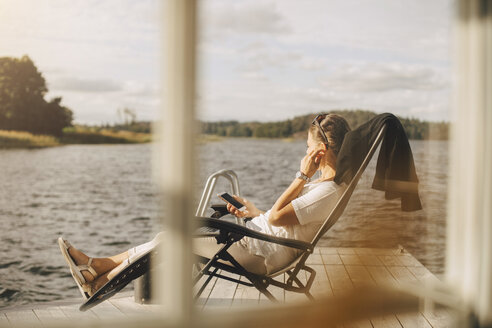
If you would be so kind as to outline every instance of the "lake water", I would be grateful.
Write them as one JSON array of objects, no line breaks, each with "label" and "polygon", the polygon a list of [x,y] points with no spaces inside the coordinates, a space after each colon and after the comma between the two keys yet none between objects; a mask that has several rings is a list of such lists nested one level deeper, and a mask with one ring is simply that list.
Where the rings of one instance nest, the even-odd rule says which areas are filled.
[{"label": "lake water", "polygon": [[[147,241],[159,230],[157,192],[152,180],[151,167],[151,145],[78,145],[36,150],[0,150],[0,217],[3,227],[0,231],[0,307],[78,297],[79,293],[60,253],[56,240],[61,235],[92,256],[105,256],[123,251],[134,245]],[[370,189],[375,167],[374,159],[359,184],[343,216],[321,241],[322,245],[348,247],[394,247],[401,244],[435,274],[442,274],[444,263],[448,143],[444,141],[412,141],[424,210],[411,213],[401,212],[399,201],[384,201],[384,193]],[[239,177],[243,196],[253,201],[260,209],[268,209],[293,179],[305,150],[305,141],[286,142],[279,140],[227,139],[219,142],[206,143],[199,146],[197,199],[208,175],[222,168],[234,169]],[[219,186],[218,191],[230,189],[224,184]]]}]

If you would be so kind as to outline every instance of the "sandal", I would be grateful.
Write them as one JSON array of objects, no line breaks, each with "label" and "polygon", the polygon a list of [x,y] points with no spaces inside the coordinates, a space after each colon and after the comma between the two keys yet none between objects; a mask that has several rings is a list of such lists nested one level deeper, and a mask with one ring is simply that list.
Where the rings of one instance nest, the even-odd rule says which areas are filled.
[{"label": "sandal", "polygon": [[97,273],[91,265],[94,258],[89,258],[88,263],[81,265],[76,265],[69,253],[69,248],[72,247],[70,243],[62,238],[64,237],[59,237],[58,242],[60,249],[68,265],[69,265],[70,271],[83,297],[86,299],[90,298],[90,296],[83,286],[84,285],[89,283],[85,278],[82,273],[82,271],[87,271],[93,275],[94,280],[98,277]]}]

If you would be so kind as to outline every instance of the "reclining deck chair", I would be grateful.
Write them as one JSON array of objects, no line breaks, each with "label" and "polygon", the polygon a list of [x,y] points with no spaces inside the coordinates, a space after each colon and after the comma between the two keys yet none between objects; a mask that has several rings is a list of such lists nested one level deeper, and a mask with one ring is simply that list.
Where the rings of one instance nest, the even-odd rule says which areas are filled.
[{"label": "reclining deck chair", "polygon": [[[212,217],[197,217],[198,223],[203,228],[198,229],[195,236],[200,237],[212,236],[216,238],[217,242],[223,245],[212,258],[197,256],[198,260],[197,266],[198,271],[193,278],[194,285],[206,274],[208,277],[195,295],[195,300],[199,297],[212,278],[216,277],[256,288],[270,300],[276,301],[275,297],[267,290],[270,285],[276,286],[286,290],[305,294],[310,299],[314,299],[309,290],[315,278],[316,272],[306,265],[306,261],[323,235],[338,221],[346,207],[359,180],[383,138],[386,127],[384,124],[359,168],[335,206],[322,225],[311,242],[307,242],[273,236],[250,229],[243,225],[219,218],[228,213],[224,206],[212,206],[216,211]],[[248,271],[239,264],[227,251],[230,246],[245,237],[249,237],[297,249],[299,253],[297,257],[286,266],[266,275],[259,275]],[[150,262],[157,258],[159,246],[136,259],[83,303],[79,309],[85,311],[111,297],[117,293],[133,280],[148,272],[150,268]],[[245,277],[249,281],[242,281],[217,272],[220,270]],[[309,277],[304,285],[297,276],[301,270],[308,272]],[[285,273],[289,276],[285,284],[273,278]]]},{"label": "reclining deck chair", "polygon": [[[315,277],[316,273],[313,269],[306,265],[306,261],[313,252],[316,245],[323,235],[336,223],[343,213],[358,182],[383,138],[387,126],[383,125],[370,149],[359,168],[335,206],[318,231],[311,242],[306,242],[297,240],[278,237],[258,232],[241,225],[215,218],[199,217],[200,225],[215,230],[210,232],[208,236],[213,236],[223,245],[212,259],[198,256],[198,260],[203,265],[194,278],[193,283],[196,284],[204,274],[209,276],[196,294],[195,299],[199,297],[212,278],[216,277],[256,288],[271,301],[277,301],[267,288],[272,285],[286,290],[305,294],[309,299],[313,299],[310,289]],[[259,275],[248,271],[239,264],[227,251],[229,247],[244,237],[249,237],[296,249],[300,252],[297,257],[286,266],[278,269],[274,272],[263,275]],[[218,269],[245,277],[249,282],[218,274]],[[297,276],[301,270],[308,272],[309,277],[304,285]],[[274,279],[276,276],[286,273],[288,277],[285,283]],[[196,235],[201,236],[207,235],[203,230]]]}]

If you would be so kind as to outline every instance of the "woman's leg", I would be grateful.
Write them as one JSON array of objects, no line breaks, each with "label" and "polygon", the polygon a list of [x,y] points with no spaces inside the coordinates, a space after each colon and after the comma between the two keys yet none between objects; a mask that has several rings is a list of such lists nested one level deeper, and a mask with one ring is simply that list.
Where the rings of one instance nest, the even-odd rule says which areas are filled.
[{"label": "woman's leg", "polygon": [[[151,241],[137,246],[119,254],[103,258],[93,258],[91,265],[99,277],[117,268],[126,260],[144,253],[156,246],[163,236],[161,232]],[[81,251],[72,246],[67,250],[77,266],[78,265],[88,264],[89,257]],[[94,277],[88,270],[83,270],[82,273],[86,281],[90,283],[90,282],[94,281]],[[114,272],[115,275],[118,272]]]},{"label": "woman's leg", "polygon": [[[160,232],[154,239],[149,242],[139,245],[135,247],[131,248],[127,251],[112,257],[104,258],[106,264],[109,264],[105,267],[111,269],[105,271],[95,279],[90,280],[84,287],[91,296],[100,288],[107,282],[116,276],[120,272],[129,264],[133,262],[133,259],[137,258],[157,246],[160,241],[164,238],[164,233]],[[111,264],[112,259],[117,261],[113,261]],[[96,270],[96,272],[100,272]]]},{"label": "woman's leg", "polygon": [[[123,262],[124,260],[128,258],[128,251],[112,256],[104,258],[93,258],[91,265],[98,275],[98,276],[103,274],[113,269]],[[76,265],[82,265],[88,263],[89,257],[81,251],[72,246],[68,250],[69,254],[72,258]],[[95,278],[88,270],[83,270],[82,274],[87,282],[92,282]]]}]

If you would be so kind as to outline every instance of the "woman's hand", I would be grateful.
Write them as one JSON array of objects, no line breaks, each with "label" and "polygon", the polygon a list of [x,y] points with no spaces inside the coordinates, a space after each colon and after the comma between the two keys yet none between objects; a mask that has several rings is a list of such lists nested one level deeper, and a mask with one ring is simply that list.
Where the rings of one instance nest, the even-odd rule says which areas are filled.
[{"label": "woman's hand", "polygon": [[325,148],[320,146],[321,147],[315,148],[317,149],[312,150],[307,154],[304,157],[301,161],[300,167],[300,171],[304,174],[310,178],[313,176],[318,169],[322,158],[326,152]]},{"label": "woman's hand", "polygon": [[261,211],[251,202],[244,198],[235,195],[231,196],[233,197],[244,205],[246,209],[241,211],[239,210],[231,204],[227,202],[227,210],[232,214],[239,218],[246,217],[255,217],[263,213],[263,211]]}]

